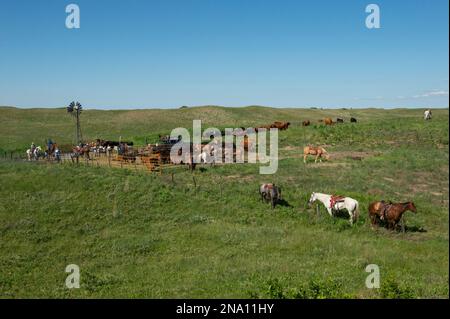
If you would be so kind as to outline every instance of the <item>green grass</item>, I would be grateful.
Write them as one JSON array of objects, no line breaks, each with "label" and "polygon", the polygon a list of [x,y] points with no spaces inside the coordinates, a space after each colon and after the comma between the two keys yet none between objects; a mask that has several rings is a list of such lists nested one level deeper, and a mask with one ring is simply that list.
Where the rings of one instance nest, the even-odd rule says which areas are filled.
[{"label": "green grass", "polygon": [[[41,297],[74,298],[96,297],[197,298],[209,297],[240,298],[449,298],[448,187],[448,110],[435,110],[433,121],[423,122],[420,110],[311,110],[250,107],[241,109],[207,107],[178,110],[90,111],[83,113],[83,133],[88,138],[117,138],[132,139],[139,143],[144,138],[170,133],[171,127],[192,126],[192,119],[202,119],[207,124],[219,127],[263,124],[275,120],[288,120],[294,125],[286,131],[280,132],[280,160],[278,173],[269,176],[259,175],[259,164],[224,165],[195,172],[196,189],[191,174],[184,167],[174,168],[174,184],[169,174],[158,175],[127,170],[65,165],[53,165],[0,161],[0,296],[4,298]],[[5,151],[22,150],[31,143],[50,136],[60,143],[70,143],[74,127],[65,110],[24,110],[0,107],[0,147]],[[372,230],[367,219],[367,208],[370,202],[379,199],[398,201],[413,200],[418,208],[418,214],[405,213],[408,230],[405,234],[380,229]],[[322,208],[319,216],[306,203],[312,191],[349,195],[361,202],[361,220],[352,228],[344,219],[330,218]],[[284,199],[292,206],[279,206],[274,210],[258,200],[258,183],[272,180],[282,186]],[[333,158],[327,163],[304,165],[301,158],[302,146],[308,143],[325,143]],[[359,123],[327,127],[316,125],[305,128],[299,125],[304,118],[315,120],[327,116],[357,116]],[[65,266],[73,263],[81,267],[81,288],[68,290],[65,286]],[[365,288],[366,264],[378,264],[381,272],[381,289]],[[357,154],[361,160],[351,159]]]}]

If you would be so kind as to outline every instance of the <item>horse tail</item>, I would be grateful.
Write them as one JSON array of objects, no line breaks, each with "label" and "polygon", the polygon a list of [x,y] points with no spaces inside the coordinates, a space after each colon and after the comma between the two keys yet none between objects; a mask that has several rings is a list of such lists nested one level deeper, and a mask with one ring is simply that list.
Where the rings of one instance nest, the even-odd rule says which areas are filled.
[{"label": "horse tail", "polygon": [[353,216],[353,221],[356,222],[359,218],[360,215],[359,204],[357,201],[356,204],[355,210]]}]

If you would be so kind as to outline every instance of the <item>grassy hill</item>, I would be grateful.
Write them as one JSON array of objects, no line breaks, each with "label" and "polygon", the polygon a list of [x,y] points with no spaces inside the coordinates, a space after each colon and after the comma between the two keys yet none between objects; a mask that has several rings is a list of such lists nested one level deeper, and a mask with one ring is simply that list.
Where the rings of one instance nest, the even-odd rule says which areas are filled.
[{"label": "grassy hill", "polygon": [[[432,121],[423,121],[421,110],[398,109],[394,110],[367,109],[358,110],[276,109],[255,106],[245,108],[199,107],[176,110],[86,111],[81,115],[84,138],[131,139],[138,143],[169,133],[173,127],[191,127],[193,118],[204,120],[204,126],[229,127],[251,126],[279,120],[291,121],[292,127],[279,133],[280,160],[278,173],[269,176],[259,175],[259,164],[222,165],[190,173],[184,167],[174,168],[174,182],[169,174],[160,175],[130,170],[64,165],[50,165],[0,160],[0,297],[140,297],[157,298],[166,297],[347,298],[407,298],[428,297],[449,298],[448,217],[449,191],[448,109],[434,110]],[[33,141],[41,144],[50,136],[60,144],[71,143],[74,133],[73,119],[62,109],[30,109],[0,108],[0,149],[22,151]],[[367,208],[370,202],[379,199],[398,201],[414,200],[418,214],[406,213],[407,232],[403,234],[382,229],[372,230],[367,219]],[[359,200],[361,208],[361,219],[353,228],[343,219],[329,217],[322,208],[319,215],[306,204],[312,191],[346,195]],[[272,209],[260,201],[257,192],[259,183],[270,181],[279,184],[288,205]],[[331,155],[330,162],[302,164],[302,146],[309,143],[324,144]],[[81,288],[69,290],[65,286],[65,266],[73,263],[81,267]],[[378,264],[381,272],[381,289],[366,289],[366,264]],[[356,117],[359,123],[324,127],[315,121],[326,116]],[[305,118],[317,123],[307,128],[300,125]]]},{"label": "grassy hill", "polygon": [[[381,120],[389,120],[393,122],[405,118],[415,118],[420,120],[422,110],[397,109],[393,110],[371,109],[357,109],[349,110],[339,109],[331,110],[309,109],[281,109],[257,106],[252,106],[241,108],[231,108],[211,106],[180,109],[113,110],[84,110],[81,116],[81,122],[83,137],[88,141],[98,138],[118,140],[120,136],[125,140],[132,140],[139,144],[144,144],[146,136],[151,141],[157,141],[158,134],[169,134],[172,129],[178,127],[192,128],[192,119],[202,120],[202,126],[206,128],[212,125],[219,128],[230,127],[247,127],[270,123],[275,120],[291,122],[294,128],[299,129],[301,123],[304,119],[309,119],[314,122],[325,117],[343,117],[348,121],[351,116],[356,117],[362,125],[368,125],[374,130],[378,130]],[[74,142],[75,130],[75,123],[73,118],[67,113],[65,108],[51,109],[21,109],[9,107],[0,107],[0,151],[22,151],[27,149],[32,142],[43,145],[46,139],[50,137],[60,144],[70,144]],[[448,109],[434,110],[436,118],[448,117]],[[294,134],[303,133],[305,132],[294,130]]]}]

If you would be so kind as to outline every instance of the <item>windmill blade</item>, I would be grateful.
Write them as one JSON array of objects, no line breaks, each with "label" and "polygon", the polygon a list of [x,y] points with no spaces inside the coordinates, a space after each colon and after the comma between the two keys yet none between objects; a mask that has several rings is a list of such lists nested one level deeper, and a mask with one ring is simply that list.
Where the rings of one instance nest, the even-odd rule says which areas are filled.
[{"label": "windmill blade", "polygon": [[74,109],[75,105],[75,103],[76,102],[72,101],[67,108],[67,112],[72,113]]}]

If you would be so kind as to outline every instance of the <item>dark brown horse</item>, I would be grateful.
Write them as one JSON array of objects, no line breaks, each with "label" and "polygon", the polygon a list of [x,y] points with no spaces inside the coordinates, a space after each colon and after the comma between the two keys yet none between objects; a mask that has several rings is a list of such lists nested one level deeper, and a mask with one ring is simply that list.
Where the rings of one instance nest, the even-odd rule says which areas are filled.
[{"label": "dark brown horse", "polygon": [[[403,214],[408,210],[414,212],[412,213],[417,213],[417,210],[413,202],[396,203],[381,201],[377,201],[379,202],[374,202],[369,205],[369,217],[371,221],[372,225],[378,225],[380,221],[384,221],[389,229],[396,229],[396,228],[401,220]],[[402,225],[402,229],[404,232],[404,225]]]},{"label": "dark brown horse", "polygon": [[53,157],[55,152],[57,148],[57,144],[56,143],[52,143],[48,148],[47,146],[47,150],[46,153],[47,157],[49,160]]}]

